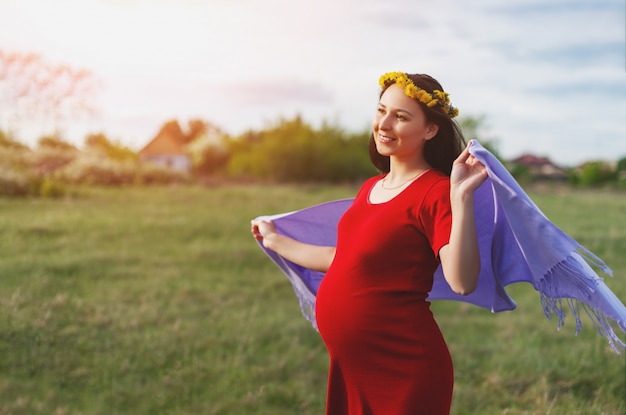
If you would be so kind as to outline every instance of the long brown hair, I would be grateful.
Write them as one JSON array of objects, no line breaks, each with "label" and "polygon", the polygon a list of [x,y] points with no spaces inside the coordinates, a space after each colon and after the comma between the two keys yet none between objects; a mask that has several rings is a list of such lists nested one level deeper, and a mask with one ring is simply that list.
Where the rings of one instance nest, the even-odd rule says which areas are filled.
[{"label": "long brown hair", "polygon": [[[431,122],[439,126],[438,133],[431,139],[427,141],[424,147],[424,156],[429,165],[439,170],[448,176],[450,176],[452,165],[455,160],[465,147],[466,143],[461,130],[457,123],[446,114],[440,105],[436,105],[431,108],[416,100],[420,105],[425,115],[427,122]],[[370,159],[373,164],[380,172],[387,173],[390,169],[390,160],[389,156],[383,156],[377,151],[373,132],[369,144],[369,151]],[[406,74],[416,86],[427,91],[432,94],[434,90],[444,91],[440,83],[429,75],[421,74]],[[393,81],[387,81],[379,95],[379,99],[387,88],[395,82]]]}]

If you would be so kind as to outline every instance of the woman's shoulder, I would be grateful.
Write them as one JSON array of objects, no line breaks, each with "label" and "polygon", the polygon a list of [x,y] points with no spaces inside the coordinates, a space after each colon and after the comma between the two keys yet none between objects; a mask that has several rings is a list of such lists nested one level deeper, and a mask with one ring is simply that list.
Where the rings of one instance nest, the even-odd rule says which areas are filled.
[{"label": "woman's shoulder", "polygon": [[439,170],[435,168],[431,168],[428,172],[435,178],[436,178],[439,180],[445,180],[449,181],[450,177]]},{"label": "woman's shoulder", "polygon": [[419,211],[423,208],[428,206],[431,207],[443,204],[449,204],[450,184],[450,179],[448,176],[436,169],[431,169],[419,179],[419,183],[415,183],[416,185],[411,187],[411,198],[415,208]]},{"label": "woman's shoulder", "polygon": [[434,223],[436,218],[444,217],[450,213],[450,178],[439,170],[431,169],[420,186],[415,189],[413,204],[411,211],[414,216],[419,219],[421,224],[430,223]]},{"label": "woman's shoulder", "polygon": [[450,178],[442,172],[433,168],[429,170],[424,175],[423,179],[420,183],[422,192],[428,192],[433,190],[438,191],[449,191],[450,185]]}]

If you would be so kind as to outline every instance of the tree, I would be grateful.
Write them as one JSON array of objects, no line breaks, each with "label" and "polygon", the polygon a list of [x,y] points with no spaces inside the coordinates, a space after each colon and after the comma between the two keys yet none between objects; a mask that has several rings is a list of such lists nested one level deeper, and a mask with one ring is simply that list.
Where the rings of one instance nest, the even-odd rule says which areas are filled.
[{"label": "tree", "polygon": [[369,161],[367,146],[368,133],[350,135],[338,127],[325,124],[319,129],[315,129],[298,117],[291,119],[282,119],[269,129],[257,132],[248,132],[230,142],[231,157],[228,163],[228,172],[232,177],[240,178],[268,180],[280,182],[341,182],[358,180],[371,175],[375,172]]},{"label": "tree", "polygon": [[12,135],[0,129],[0,148],[12,149],[21,150],[28,150],[28,147],[14,139]]},{"label": "tree", "polygon": [[48,135],[40,138],[33,153],[31,161],[31,167],[36,174],[41,177],[46,176],[59,169],[67,165],[73,161],[78,157],[79,153],[78,149],[73,145],[64,141],[57,135]]},{"label": "tree", "polygon": [[459,126],[460,126],[466,141],[475,140],[479,141],[481,145],[491,152],[495,156],[499,159],[502,160],[497,147],[498,147],[497,140],[492,137],[488,137],[486,134],[485,116],[474,117],[467,116],[465,117],[461,117],[458,121]]},{"label": "tree", "polygon": [[138,157],[137,153],[120,143],[111,141],[104,133],[99,133],[97,134],[91,134],[86,137],[85,142],[85,146],[87,149],[100,154],[110,159],[120,161],[136,161]]},{"label": "tree", "polygon": [[612,169],[610,165],[603,161],[592,161],[584,164],[580,169],[574,180],[575,183],[583,187],[592,187],[606,184],[616,179],[616,172]]},{"label": "tree", "polygon": [[616,173],[617,185],[623,188],[626,187],[626,157],[622,157],[624,158],[619,159],[616,166]]},{"label": "tree", "polygon": [[616,170],[618,174],[626,172],[626,157],[623,157],[617,161]]},{"label": "tree", "polygon": [[209,131],[213,132],[214,129],[219,130],[215,127],[204,121],[199,119],[193,119],[188,121],[188,126],[186,134],[184,134],[186,143],[190,143],[200,137],[209,133]]},{"label": "tree", "polygon": [[52,148],[62,150],[78,150],[74,145],[63,140],[57,135],[47,135],[41,137],[38,141],[37,146],[40,148]]},{"label": "tree", "polygon": [[0,127],[10,128],[25,120],[29,122],[36,120],[50,124],[52,132],[58,132],[64,120],[85,114],[92,114],[95,110],[92,101],[96,88],[96,81],[91,72],[83,69],[76,69],[64,64],[53,64],[46,61],[39,55],[31,53],[10,53],[0,49]]},{"label": "tree", "polygon": [[228,144],[229,138],[220,128],[210,123],[197,119],[189,121],[186,136],[187,143],[186,148],[191,156],[193,170],[195,174],[201,176],[215,175],[225,172],[227,163],[230,158],[230,152]]}]

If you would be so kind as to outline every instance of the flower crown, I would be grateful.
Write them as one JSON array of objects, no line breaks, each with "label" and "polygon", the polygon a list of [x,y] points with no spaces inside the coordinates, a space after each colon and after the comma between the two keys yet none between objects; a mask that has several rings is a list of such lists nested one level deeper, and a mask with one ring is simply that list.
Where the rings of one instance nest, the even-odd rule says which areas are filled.
[{"label": "flower crown", "polygon": [[423,89],[416,86],[406,73],[400,72],[388,72],[381,76],[379,80],[379,85],[383,88],[389,83],[394,83],[403,90],[404,93],[409,97],[417,100],[430,108],[440,104],[443,110],[451,119],[458,115],[458,109],[451,105],[448,93],[438,90],[433,90],[432,94]]}]

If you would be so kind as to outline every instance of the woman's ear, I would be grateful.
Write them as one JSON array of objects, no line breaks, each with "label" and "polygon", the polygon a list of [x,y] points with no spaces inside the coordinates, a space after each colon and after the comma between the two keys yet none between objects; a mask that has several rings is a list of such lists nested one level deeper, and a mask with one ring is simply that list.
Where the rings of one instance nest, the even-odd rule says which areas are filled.
[{"label": "woman's ear", "polygon": [[427,134],[425,138],[425,140],[429,140],[436,136],[438,132],[439,128],[439,125],[434,123],[430,123],[427,128]]}]

